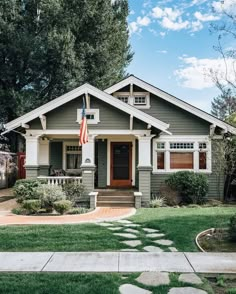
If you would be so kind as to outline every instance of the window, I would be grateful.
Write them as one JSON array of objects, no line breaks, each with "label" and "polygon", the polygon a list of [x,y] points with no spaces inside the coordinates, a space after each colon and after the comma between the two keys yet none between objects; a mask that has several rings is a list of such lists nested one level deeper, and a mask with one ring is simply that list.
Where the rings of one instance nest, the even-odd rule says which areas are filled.
[{"label": "window", "polygon": [[193,169],[193,153],[184,153],[186,152],[181,153],[175,152],[171,152],[170,155],[170,169]]},{"label": "window", "polygon": [[121,101],[125,103],[128,103],[129,101],[129,97],[127,96],[117,96],[117,98]]},{"label": "window", "polygon": [[174,171],[185,170],[189,170],[197,172],[211,172],[211,142],[207,136],[192,136],[184,138],[180,136],[159,136],[161,137],[153,141],[153,172],[170,173]]},{"label": "window", "polygon": [[81,146],[75,145],[66,145],[66,168],[67,170],[74,169],[80,169],[81,164],[82,162],[82,151]]},{"label": "window", "polygon": [[146,100],[146,96],[135,96],[134,99],[134,105],[146,105],[147,104]]},{"label": "window", "polygon": [[[99,115],[99,109],[86,109],[85,111],[87,120],[87,124],[98,124],[100,122]],[[77,109],[77,121],[80,125],[80,123],[82,119],[82,109]]]},{"label": "window", "polygon": [[129,92],[115,92],[113,95],[118,99],[123,102],[134,106],[137,108],[143,109],[147,109],[150,108],[150,96],[149,92],[133,92],[132,94]]}]

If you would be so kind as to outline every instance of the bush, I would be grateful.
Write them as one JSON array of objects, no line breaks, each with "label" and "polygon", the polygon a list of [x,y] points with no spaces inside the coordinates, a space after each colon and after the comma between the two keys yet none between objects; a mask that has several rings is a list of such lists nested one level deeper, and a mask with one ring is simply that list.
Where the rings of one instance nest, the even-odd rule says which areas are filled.
[{"label": "bush", "polygon": [[71,209],[72,205],[72,202],[68,200],[59,200],[61,201],[57,201],[53,203],[53,206],[56,211],[61,214],[63,214]]},{"label": "bush", "polygon": [[38,188],[42,186],[42,181],[35,179],[24,179],[22,180],[17,180],[13,188],[13,192],[15,197],[16,197],[18,203],[22,203],[25,199],[26,200],[38,199],[39,197],[37,193]]},{"label": "bush", "polygon": [[16,207],[18,208],[13,208],[11,212],[14,214],[19,215],[26,215],[27,213],[26,209],[25,209],[21,207]]},{"label": "bush", "polygon": [[41,207],[41,201],[39,200],[24,200],[22,204],[22,208],[26,209],[30,214],[35,213],[39,211]]},{"label": "bush", "polygon": [[91,211],[91,209],[82,207],[76,207],[78,208],[73,208],[67,212],[69,213],[67,214],[82,214],[87,213]]},{"label": "bush", "polygon": [[208,185],[207,176],[203,174],[196,173],[188,171],[182,171],[174,173],[166,180],[167,185],[179,192],[182,197],[184,202],[186,203],[201,204],[205,202],[208,189]]},{"label": "bush", "polygon": [[150,202],[150,207],[152,208],[156,208],[164,206],[166,206],[166,199],[164,197],[160,197],[160,196],[158,197],[154,197]]},{"label": "bush", "polygon": [[65,200],[66,198],[64,191],[63,191],[61,186],[52,186],[45,184],[47,185],[43,185],[37,189],[37,193],[39,196],[40,201],[41,199],[41,204],[43,208],[45,208],[47,212],[52,212],[53,210],[53,206],[54,202],[62,200]]},{"label": "bush", "polygon": [[70,200],[73,204],[73,207],[77,201],[82,197],[85,191],[85,187],[81,184],[71,183],[65,183],[62,188],[66,195],[66,199]]},{"label": "bush", "polygon": [[181,197],[179,196],[179,192],[173,189],[164,183],[160,185],[160,196],[165,198],[166,200],[166,204],[170,206],[175,206],[179,205],[181,201]]},{"label": "bush", "polygon": [[229,234],[230,238],[232,241],[236,242],[236,214],[230,218],[229,230]]}]

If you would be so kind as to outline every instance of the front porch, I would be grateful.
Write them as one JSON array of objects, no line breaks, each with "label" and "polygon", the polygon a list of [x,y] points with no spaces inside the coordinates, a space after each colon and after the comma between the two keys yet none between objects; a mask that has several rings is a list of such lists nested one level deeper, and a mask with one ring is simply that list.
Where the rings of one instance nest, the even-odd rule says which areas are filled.
[{"label": "front porch", "polygon": [[[117,201],[118,197],[125,193],[124,189],[142,193],[142,206],[148,206],[150,201],[151,179],[151,141],[153,136],[150,134],[150,130],[98,130],[89,130],[89,142],[80,147],[77,131],[67,131],[47,130],[39,135],[38,130],[30,130],[26,137],[26,178],[33,178],[37,177],[46,179],[49,185],[61,185],[68,181],[72,181],[84,185],[86,189],[87,200],[89,200],[89,194],[97,189],[122,189],[123,193],[114,194],[114,190],[109,197],[109,201]],[[136,196],[133,201],[135,206]],[[130,199],[131,195],[126,196]],[[104,196],[100,193],[100,197]]]}]

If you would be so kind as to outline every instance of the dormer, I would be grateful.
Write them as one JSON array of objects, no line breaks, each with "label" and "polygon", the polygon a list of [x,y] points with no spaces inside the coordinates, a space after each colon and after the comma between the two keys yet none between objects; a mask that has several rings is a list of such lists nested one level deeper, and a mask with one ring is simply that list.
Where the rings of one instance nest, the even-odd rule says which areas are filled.
[{"label": "dormer", "polygon": [[112,95],[118,99],[123,102],[131,105],[139,109],[149,109],[150,107],[150,93],[137,86],[134,84],[130,84],[125,87],[122,88],[117,91],[113,92]]}]

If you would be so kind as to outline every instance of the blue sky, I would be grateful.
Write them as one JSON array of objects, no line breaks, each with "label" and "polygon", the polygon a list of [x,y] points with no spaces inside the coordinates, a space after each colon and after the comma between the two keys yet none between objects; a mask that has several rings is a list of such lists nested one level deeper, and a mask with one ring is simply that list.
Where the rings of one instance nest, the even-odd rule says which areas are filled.
[{"label": "blue sky", "polygon": [[[133,50],[135,54],[133,60],[128,68],[128,72],[137,76],[167,92],[180,98],[206,111],[210,112],[211,108],[211,100],[220,93],[214,85],[212,81],[208,76],[209,68],[214,68],[219,72],[223,65],[221,57],[212,47],[217,44],[217,35],[209,33],[209,27],[211,23],[219,23],[222,19],[222,9],[232,9],[232,5],[236,6],[236,0],[215,1],[203,0],[140,0],[129,0],[130,12],[129,18],[130,42]],[[225,48],[236,47],[232,40],[228,39],[224,44]]]}]

